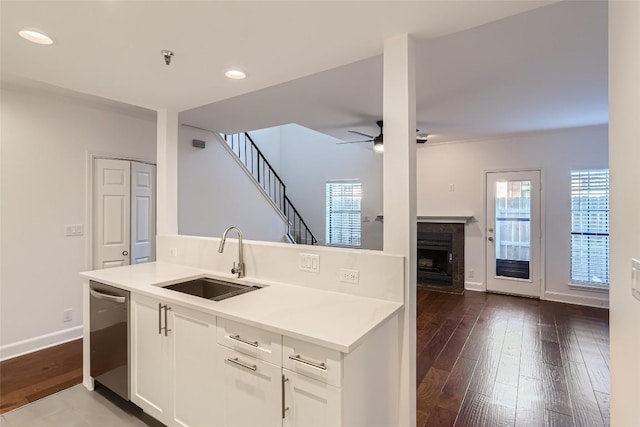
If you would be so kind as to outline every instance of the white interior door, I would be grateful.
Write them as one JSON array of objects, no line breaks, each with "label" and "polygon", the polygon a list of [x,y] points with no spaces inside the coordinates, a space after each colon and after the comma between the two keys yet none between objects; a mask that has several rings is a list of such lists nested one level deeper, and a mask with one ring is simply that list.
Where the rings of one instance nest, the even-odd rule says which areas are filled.
[{"label": "white interior door", "polygon": [[94,168],[94,224],[93,231],[94,237],[93,268],[98,269],[120,266],[129,264],[130,239],[130,174],[131,167],[129,161],[106,159],[95,159]]},{"label": "white interior door", "polygon": [[156,169],[155,165],[137,162],[131,162],[131,191],[132,195],[131,204],[131,263],[134,264],[147,262],[155,260],[155,236],[156,232],[155,225],[155,197]]},{"label": "white interior door", "polygon": [[540,171],[519,171],[517,172],[491,172],[486,175],[487,212],[486,219],[486,260],[487,290],[489,291],[535,297],[540,297],[541,289],[541,192]]}]

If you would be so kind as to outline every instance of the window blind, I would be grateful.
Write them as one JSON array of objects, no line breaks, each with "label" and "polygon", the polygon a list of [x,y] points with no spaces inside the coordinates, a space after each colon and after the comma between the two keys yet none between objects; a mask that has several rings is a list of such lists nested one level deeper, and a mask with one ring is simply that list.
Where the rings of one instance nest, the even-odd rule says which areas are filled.
[{"label": "window blind", "polygon": [[571,172],[571,281],[575,284],[583,284],[605,288],[609,287],[609,172],[606,168],[599,170],[579,170]]},{"label": "window blind", "polygon": [[326,183],[326,242],[329,245],[348,246],[361,246],[361,183],[358,181],[334,181]]}]

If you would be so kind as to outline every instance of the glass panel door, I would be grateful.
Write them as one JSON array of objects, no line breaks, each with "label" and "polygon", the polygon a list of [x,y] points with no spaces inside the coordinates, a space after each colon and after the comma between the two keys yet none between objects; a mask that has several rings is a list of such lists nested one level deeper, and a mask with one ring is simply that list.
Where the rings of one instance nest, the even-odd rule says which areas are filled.
[{"label": "glass panel door", "polygon": [[540,250],[541,246],[540,231],[541,216],[540,203],[540,171],[519,171],[515,172],[489,172],[486,176],[486,260],[486,276],[487,290],[491,291],[536,297],[540,297],[541,279]]}]

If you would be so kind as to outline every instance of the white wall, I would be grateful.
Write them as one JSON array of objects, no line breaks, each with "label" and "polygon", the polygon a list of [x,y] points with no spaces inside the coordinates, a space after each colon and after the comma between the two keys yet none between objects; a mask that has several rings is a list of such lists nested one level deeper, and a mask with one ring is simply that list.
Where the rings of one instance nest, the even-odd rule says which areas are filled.
[{"label": "white wall", "polygon": [[[575,169],[608,168],[608,131],[606,125],[551,131],[535,132],[478,141],[433,145],[426,144],[418,149],[418,215],[473,215],[476,220],[465,227],[465,279],[468,285],[479,287],[485,285],[484,247],[485,243],[484,171],[499,170],[515,170],[519,168],[541,168],[544,193],[543,207],[544,217],[546,271],[545,276],[546,292],[542,298],[582,304],[606,306],[608,299],[606,294],[569,289],[570,273],[570,170]],[[454,184],[455,192],[449,192],[449,184]],[[474,277],[470,277],[469,268],[474,270]]]},{"label": "white wall", "polygon": [[[286,231],[285,222],[240,165],[213,133],[185,126],[180,126],[178,140],[178,232],[183,235],[206,236],[215,236],[220,237],[225,228],[232,225],[238,226],[242,231],[245,238],[254,240],[281,241]],[[206,141],[206,148],[202,149],[191,146],[193,138]]]},{"label": "white wall", "polygon": [[640,181],[638,130],[638,120],[640,116],[640,22],[640,2],[625,2],[611,1],[609,5],[609,87],[610,141],[609,145],[611,182],[611,254],[610,328],[611,350],[611,426],[640,426],[640,420],[640,302],[631,296],[631,258],[640,259],[640,193],[637,186]]},{"label": "white wall", "polygon": [[382,214],[382,157],[371,150],[372,143],[354,144],[336,144],[337,139],[295,124],[289,124],[273,128],[250,132],[251,136],[285,183],[288,196],[320,243],[324,245],[326,230],[326,189],[325,185],[328,180],[345,179],[359,179],[362,184],[362,249],[382,250],[382,223],[375,220],[376,216]]},{"label": "white wall", "polygon": [[[63,340],[81,336],[82,312],[82,296],[78,272],[89,269],[88,222],[88,153],[95,153],[150,160],[154,160],[156,139],[155,117],[151,111],[141,114],[138,109],[120,107],[112,102],[91,100],[86,96],[78,98],[2,84],[1,161],[1,193],[2,247],[0,291],[0,357],[5,357]],[[64,224],[85,224],[84,237],[64,237]],[[63,309],[73,308],[73,322],[62,323]]]}]

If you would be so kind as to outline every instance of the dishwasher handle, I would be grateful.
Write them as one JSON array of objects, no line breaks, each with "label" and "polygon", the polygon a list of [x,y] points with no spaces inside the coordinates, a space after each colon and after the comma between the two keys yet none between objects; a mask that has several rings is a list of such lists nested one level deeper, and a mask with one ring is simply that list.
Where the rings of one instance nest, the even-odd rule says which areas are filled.
[{"label": "dishwasher handle", "polygon": [[127,297],[111,295],[99,292],[93,289],[90,289],[90,295],[98,299],[109,301],[109,302],[120,303],[120,304],[125,303]]}]

